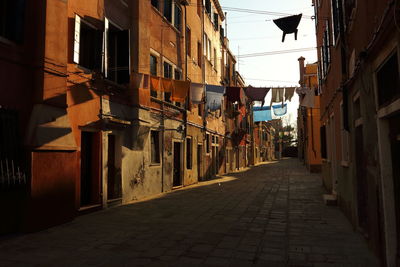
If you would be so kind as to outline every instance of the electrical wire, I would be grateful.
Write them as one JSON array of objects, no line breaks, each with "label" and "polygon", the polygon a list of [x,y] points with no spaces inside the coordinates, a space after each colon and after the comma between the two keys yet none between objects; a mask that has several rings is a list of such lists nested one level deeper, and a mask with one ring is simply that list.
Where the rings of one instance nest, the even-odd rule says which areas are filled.
[{"label": "electrical wire", "polygon": [[246,54],[236,56],[240,59],[241,58],[258,57],[272,55],[278,55],[287,53],[291,53],[308,51],[312,51],[317,49],[317,47],[310,47],[306,48],[302,48],[286,50],[272,51],[256,53]]}]

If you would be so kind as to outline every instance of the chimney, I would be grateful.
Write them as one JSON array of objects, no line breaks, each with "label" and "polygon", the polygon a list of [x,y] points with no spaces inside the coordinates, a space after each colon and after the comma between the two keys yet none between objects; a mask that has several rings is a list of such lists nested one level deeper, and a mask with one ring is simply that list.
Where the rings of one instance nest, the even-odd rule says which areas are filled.
[{"label": "chimney", "polygon": [[299,68],[300,78],[299,82],[300,86],[304,87],[304,70],[305,72],[304,64],[305,58],[303,57],[301,57],[298,59],[299,63]]}]

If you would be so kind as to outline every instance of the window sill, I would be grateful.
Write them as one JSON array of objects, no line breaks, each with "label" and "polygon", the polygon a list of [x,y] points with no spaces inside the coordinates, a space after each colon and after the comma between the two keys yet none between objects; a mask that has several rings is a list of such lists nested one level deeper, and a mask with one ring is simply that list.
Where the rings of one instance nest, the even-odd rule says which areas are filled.
[{"label": "window sill", "polygon": [[4,37],[0,36],[0,43],[1,43],[12,46],[19,46],[18,44]]},{"label": "window sill", "polygon": [[151,163],[150,162],[149,167],[161,167],[161,163]]},{"label": "window sill", "polygon": [[341,161],[341,166],[344,167],[348,168],[349,166],[349,161]]}]

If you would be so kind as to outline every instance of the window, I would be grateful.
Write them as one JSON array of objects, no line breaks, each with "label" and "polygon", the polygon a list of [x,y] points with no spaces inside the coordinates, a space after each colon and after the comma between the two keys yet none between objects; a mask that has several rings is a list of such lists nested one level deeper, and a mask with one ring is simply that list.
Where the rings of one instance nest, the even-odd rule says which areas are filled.
[{"label": "window", "polygon": [[7,39],[17,43],[22,43],[24,35],[24,26],[25,4],[25,0],[0,0],[0,36]]},{"label": "window", "polygon": [[326,28],[323,34],[323,36],[321,52],[320,56],[321,60],[322,64],[321,62],[322,77],[324,77],[328,74],[327,73],[330,63],[331,59],[330,52],[330,45],[331,47],[330,40],[329,26],[327,22],[326,27]]},{"label": "window", "polygon": [[396,51],[380,66],[376,73],[376,77],[378,94],[378,102],[380,107],[388,104],[400,97],[400,83],[399,76],[398,59],[398,55]]},{"label": "window", "polygon": [[210,134],[206,134],[206,153],[210,153]]},{"label": "window", "polygon": [[175,2],[174,23],[175,28],[179,30],[180,32],[182,29],[182,11],[181,7],[177,4]]},{"label": "window", "polygon": [[202,49],[201,44],[199,41],[197,44],[197,63],[200,67],[202,64]]},{"label": "window", "polygon": [[174,79],[177,80],[181,80],[182,78],[182,72],[178,69],[175,68],[174,73]]},{"label": "window", "polygon": [[166,62],[164,62],[164,77],[167,78],[172,79],[173,77],[172,71],[173,69],[172,65]]},{"label": "window", "polygon": [[326,127],[324,124],[320,129],[321,146],[321,157],[325,159],[327,158],[327,151],[326,134]]},{"label": "window", "polygon": [[[156,76],[158,75],[157,70],[157,66],[158,62],[156,61],[158,61],[156,56],[154,55],[150,55],[150,74],[154,76]],[[152,89],[150,93],[152,97],[157,97],[157,92],[153,90]]]},{"label": "window", "polygon": [[150,55],[150,74],[154,76],[157,76],[157,66],[158,62],[157,61],[157,57],[154,55]]},{"label": "window", "polygon": [[73,58],[74,62],[87,69],[92,70],[101,70],[102,64],[102,55],[103,35],[103,31],[99,30],[92,26],[82,19],[77,14],[75,17],[75,24],[74,47],[74,54]]},{"label": "window", "polygon": [[[167,78],[172,79],[173,77],[173,69],[172,65],[166,62],[164,62],[164,77]],[[164,100],[168,102],[171,102],[171,92],[164,92]]]},{"label": "window", "polygon": [[213,16],[213,22],[215,31],[218,31],[219,30],[219,26],[218,19],[219,18],[218,13],[214,13]]},{"label": "window", "polygon": [[150,135],[151,141],[151,163],[154,164],[159,164],[160,162],[160,156],[159,135],[159,131],[151,131],[151,137]]},{"label": "window", "polygon": [[152,6],[153,6],[157,9],[159,10],[159,0],[151,0],[151,2]]},{"label": "window", "polygon": [[210,62],[211,58],[211,52],[212,50],[211,41],[209,38],[207,41],[207,58]]},{"label": "window", "polygon": [[164,0],[164,5],[163,14],[168,21],[172,23],[172,0]]},{"label": "window", "polygon": [[129,34],[129,30],[121,30],[115,26],[106,19],[105,20],[106,37],[105,70],[105,74],[106,78],[110,80],[120,84],[124,84],[129,83],[130,71]]},{"label": "window", "polygon": [[204,56],[208,57],[207,56],[207,49],[208,41],[207,41],[208,39],[207,34],[204,34],[203,39],[203,46],[204,44],[203,48],[204,52],[203,50]]},{"label": "window", "polygon": [[347,130],[345,129],[344,124],[345,120],[344,107],[344,103],[341,103],[341,118],[342,122],[341,133],[342,157],[341,157],[343,162],[348,162],[349,160],[349,134]]},{"label": "window", "polygon": [[208,14],[211,14],[211,10],[212,6],[211,4],[211,0],[205,0],[205,9]]},{"label": "window", "polygon": [[198,110],[197,108],[198,114],[198,116],[202,116],[203,114],[203,105],[202,104],[198,104]]},{"label": "window", "polygon": [[213,59],[214,63],[213,64],[215,69],[217,69],[217,52],[215,48],[214,49],[214,58]]},{"label": "window", "polygon": [[186,168],[188,169],[192,169],[192,140],[191,138],[187,138],[186,141]]},{"label": "window", "polygon": [[335,45],[335,44],[340,32],[341,22],[341,0],[331,0],[331,5],[332,23],[333,41],[333,45]]},{"label": "window", "polygon": [[186,27],[186,52],[189,57],[191,56],[191,31],[189,27]]}]

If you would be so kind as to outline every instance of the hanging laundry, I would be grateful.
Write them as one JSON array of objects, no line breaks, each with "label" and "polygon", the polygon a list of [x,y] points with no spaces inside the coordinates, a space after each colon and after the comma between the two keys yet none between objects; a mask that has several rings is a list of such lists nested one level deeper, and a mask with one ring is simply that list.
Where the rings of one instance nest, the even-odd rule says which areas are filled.
[{"label": "hanging laundry", "polygon": [[314,107],[314,103],[315,95],[314,89],[308,88],[306,91],[303,99],[301,99],[300,105],[302,106],[309,107],[313,108]]},{"label": "hanging laundry", "polygon": [[161,87],[160,77],[152,76],[150,78],[150,86],[151,90],[156,91],[162,91],[162,85]]},{"label": "hanging laundry", "polygon": [[289,87],[291,88],[285,88],[285,101],[291,101],[292,98],[294,94],[295,88],[293,87]]},{"label": "hanging laundry", "polygon": [[223,96],[225,92],[225,87],[221,86],[211,85],[206,85],[206,96],[207,106],[207,110],[214,111],[215,111],[221,108],[221,107]]},{"label": "hanging laundry", "polygon": [[227,100],[233,103],[236,102],[236,101],[241,102],[241,87],[227,87],[226,90]]},{"label": "hanging laundry", "polygon": [[207,97],[207,110],[214,111],[215,111],[221,108],[221,107],[223,96],[222,94],[214,92],[207,92],[206,99]]},{"label": "hanging laundry", "polygon": [[265,99],[266,96],[270,89],[271,88],[257,88],[250,86],[246,88],[245,92],[248,97],[253,101],[258,101],[262,102],[262,106],[263,106]]},{"label": "hanging laundry", "polygon": [[194,104],[201,104],[203,101],[204,90],[204,86],[203,84],[195,83],[191,83],[190,88],[190,101]]},{"label": "hanging laundry", "polygon": [[170,79],[165,78],[161,78],[162,90],[165,92],[169,92],[169,93],[173,91],[173,81]]},{"label": "hanging laundry", "polygon": [[173,85],[171,101],[181,102],[185,102],[186,98],[188,95],[190,87],[190,83],[189,81],[173,80]]},{"label": "hanging laundry", "polygon": [[268,106],[264,107],[253,107],[253,118],[254,122],[267,121],[268,121],[272,120],[271,108]]},{"label": "hanging laundry", "polygon": [[294,15],[277,19],[273,20],[274,23],[283,31],[282,42],[284,42],[286,34],[289,34],[294,33],[295,35],[295,40],[297,40],[297,36],[298,30],[297,28],[300,22],[302,15],[303,14],[297,14],[299,15]]},{"label": "hanging laundry", "polygon": [[272,106],[274,115],[277,116],[284,116],[287,112],[287,104],[284,104],[283,106],[279,104],[280,105],[276,105]]},{"label": "hanging laundry", "polygon": [[284,91],[283,88],[273,88],[272,91],[271,106],[273,102],[274,103],[277,103],[282,102],[282,106],[283,105],[283,101],[284,101],[283,95]]}]

